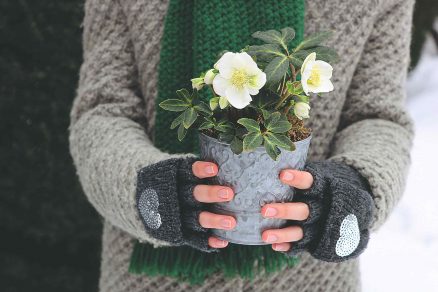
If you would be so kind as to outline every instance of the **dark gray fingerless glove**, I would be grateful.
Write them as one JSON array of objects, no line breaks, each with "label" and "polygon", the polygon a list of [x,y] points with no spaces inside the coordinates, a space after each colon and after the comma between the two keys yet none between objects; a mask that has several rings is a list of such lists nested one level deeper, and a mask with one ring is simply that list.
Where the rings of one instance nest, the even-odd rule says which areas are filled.
[{"label": "dark gray fingerless glove", "polygon": [[330,262],[339,262],[356,257],[365,249],[369,239],[369,229],[374,210],[374,202],[367,181],[354,169],[344,164],[330,161],[308,163],[304,170],[310,172],[314,178],[314,182],[311,188],[305,191],[299,191],[293,201],[307,203],[311,212],[309,218],[303,222],[294,222],[293,225],[299,225],[303,228],[304,238],[293,244],[292,249],[287,253],[294,255],[303,250],[307,250],[315,258]]},{"label": "dark gray fingerless glove", "polygon": [[193,158],[176,158],[162,161],[152,165],[142,168],[138,173],[136,198],[138,210],[147,232],[154,238],[168,242],[174,245],[187,245],[203,251],[214,251],[208,245],[208,230],[199,225],[198,216],[202,209],[203,204],[195,200],[193,196],[193,187],[203,181],[195,177],[192,173],[192,165],[196,160]]}]

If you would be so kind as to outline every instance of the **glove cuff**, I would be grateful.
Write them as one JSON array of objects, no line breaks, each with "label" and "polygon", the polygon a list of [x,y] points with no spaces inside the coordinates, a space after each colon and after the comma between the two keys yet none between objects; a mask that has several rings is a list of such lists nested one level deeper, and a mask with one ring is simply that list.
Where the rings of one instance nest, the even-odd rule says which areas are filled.
[{"label": "glove cuff", "polygon": [[196,158],[189,158],[174,158],[162,161],[152,165],[142,168],[138,173],[136,198],[138,211],[147,232],[154,238],[165,241],[174,245],[188,245],[204,251],[213,251],[208,246],[208,230],[200,226],[198,219],[199,214],[203,208],[203,204],[195,200],[193,196],[193,187],[202,181],[192,174],[192,165]]}]

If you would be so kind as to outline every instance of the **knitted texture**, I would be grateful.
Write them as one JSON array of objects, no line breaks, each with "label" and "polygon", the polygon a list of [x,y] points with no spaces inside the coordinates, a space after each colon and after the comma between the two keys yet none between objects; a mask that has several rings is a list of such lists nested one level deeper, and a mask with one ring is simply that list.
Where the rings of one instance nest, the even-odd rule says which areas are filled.
[{"label": "knitted texture", "polygon": [[203,251],[213,251],[208,245],[208,232],[198,223],[198,216],[201,210],[202,204],[196,201],[193,196],[193,189],[196,184],[201,184],[202,180],[195,177],[192,173],[191,166],[195,160],[192,158],[173,158],[153,164],[142,169],[138,173],[137,196],[137,206],[145,227],[148,233],[155,238],[171,243],[173,245],[188,245]]},{"label": "knitted texture", "polygon": [[[191,287],[172,278],[129,275],[128,268],[135,238],[161,245],[167,244],[148,235],[138,214],[135,200],[137,173],[142,167],[164,160],[185,155],[170,155],[155,148],[150,139],[154,128],[155,100],[157,93],[157,72],[164,19],[167,9],[167,1],[157,0],[88,0],[85,6],[86,14],[84,22],[84,62],[82,66],[78,91],[72,110],[70,132],[70,149],[85,193],[92,204],[105,220],[100,286],[101,291],[288,291],[357,291],[359,283],[358,264],[356,259],[337,264],[320,262],[304,252],[297,266],[267,277],[260,276],[253,281],[239,279],[227,280],[220,274],[211,277],[202,285]],[[312,161],[329,159],[342,162],[353,167],[369,182],[375,206],[372,226],[374,230],[383,223],[402,194],[407,169],[412,138],[412,125],[403,107],[405,96],[402,84],[406,78],[413,0],[332,1],[316,0],[306,2],[305,34],[330,29],[336,33],[328,43],[337,50],[342,59],[334,66],[333,80],[336,90],[311,102],[312,113],[309,123],[313,130],[313,137],[308,157]]]},{"label": "knitted texture", "polygon": [[306,203],[310,210],[309,218],[303,222],[295,222],[291,225],[298,225],[302,227],[304,235],[303,239],[295,243],[288,254],[296,254],[303,250],[309,251],[311,255],[320,260],[331,262],[339,262],[356,257],[364,251],[369,239],[369,229],[374,207],[367,183],[355,169],[338,162],[328,161],[324,162],[315,162],[307,164],[304,170],[310,172],[314,179],[313,185],[309,190],[298,192],[293,201]]},{"label": "knitted texture", "polygon": [[198,140],[196,131],[190,131],[182,143],[178,141],[176,131],[168,129],[171,123],[178,113],[167,111],[157,106],[160,102],[170,98],[176,98],[176,90],[191,86],[190,79],[211,68],[218,59],[222,51],[230,51],[237,52],[249,44],[254,44],[255,40],[251,36],[255,31],[273,29],[280,29],[286,27],[293,27],[296,31],[296,36],[292,44],[297,44],[302,40],[304,31],[304,0],[279,0],[275,1],[257,0],[211,0],[207,1],[191,0],[170,0],[165,22],[165,27],[161,44],[156,112],[155,136],[154,145],[161,150],[176,153],[192,152],[198,150]]}]

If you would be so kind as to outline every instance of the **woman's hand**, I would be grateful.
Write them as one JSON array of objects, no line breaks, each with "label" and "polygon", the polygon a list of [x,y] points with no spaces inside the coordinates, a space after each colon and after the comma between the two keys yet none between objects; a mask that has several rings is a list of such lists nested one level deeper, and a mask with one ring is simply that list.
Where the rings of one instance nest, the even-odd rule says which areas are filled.
[{"label": "woman's hand", "polygon": [[[234,197],[234,191],[229,187],[217,185],[196,185],[193,191],[193,195],[197,201],[205,203],[214,203],[231,201]],[[223,229],[230,230],[236,227],[236,219],[231,216],[215,214],[207,211],[202,211],[199,215],[199,222],[202,227],[206,228]],[[192,166],[192,170],[194,175],[199,178],[207,178],[216,176],[218,172],[218,166],[215,164],[210,162],[196,161]],[[227,246],[228,242],[212,236],[208,240],[209,247],[218,248],[223,248]]]},{"label": "woman's hand", "polygon": [[[291,202],[289,203],[274,203],[263,206],[261,210],[262,215],[266,218],[275,218],[301,221],[306,220],[309,216],[309,208],[307,204],[299,202]],[[277,251],[289,251],[293,242],[297,241],[303,238],[303,231],[301,227],[297,226],[291,226],[287,228],[266,230],[262,234],[262,239],[266,242],[272,244],[272,248]],[[291,169],[280,171],[280,179],[282,183],[289,185],[298,189],[309,189],[313,183],[313,176],[308,172]]]}]

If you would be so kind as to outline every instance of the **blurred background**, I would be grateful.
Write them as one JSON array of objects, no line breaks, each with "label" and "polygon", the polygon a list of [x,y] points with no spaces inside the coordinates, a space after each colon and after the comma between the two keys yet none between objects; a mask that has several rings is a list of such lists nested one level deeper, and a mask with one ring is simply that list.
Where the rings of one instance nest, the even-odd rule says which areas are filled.
[{"label": "blurred background", "polygon": [[[81,57],[81,23],[83,16],[83,0],[0,0],[0,249],[0,291],[11,292],[20,291],[96,291],[99,271],[101,222],[82,193],[68,150],[69,111],[75,94]],[[438,141],[438,30],[438,0],[418,0],[414,16],[411,72],[407,87],[409,97],[407,102],[409,110],[415,120],[417,133],[412,154],[413,163],[405,195],[386,225],[373,237],[362,261],[364,291],[438,291],[438,199],[435,182]]]}]

